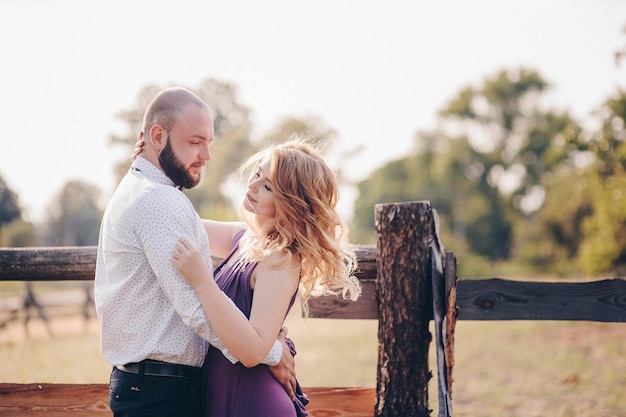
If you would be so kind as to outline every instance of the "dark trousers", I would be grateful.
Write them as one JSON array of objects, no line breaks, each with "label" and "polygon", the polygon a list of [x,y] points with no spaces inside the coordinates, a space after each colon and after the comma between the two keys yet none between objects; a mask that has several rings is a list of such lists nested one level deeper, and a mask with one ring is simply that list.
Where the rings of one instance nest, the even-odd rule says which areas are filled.
[{"label": "dark trousers", "polygon": [[168,417],[172,416],[189,417],[201,417],[201,378],[174,377],[170,376],[151,376],[124,372],[113,367],[110,380],[109,403],[115,417]]}]

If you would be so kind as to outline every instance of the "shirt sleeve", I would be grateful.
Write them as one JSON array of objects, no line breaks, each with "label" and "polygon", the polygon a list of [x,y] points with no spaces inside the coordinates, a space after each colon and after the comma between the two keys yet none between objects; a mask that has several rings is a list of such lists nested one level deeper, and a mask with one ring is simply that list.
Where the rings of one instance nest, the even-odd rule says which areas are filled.
[{"label": "shirt sleeve", "polygon": [[[159,187],[154,192],[153,198],[158,197],[161,204],[146,204],[142,206],[143,211],[139,217],[141,221],[138,230],[147,259],[159,282],[160,287],[174,309],[185,324],[193,328],[196,333],[213,346],[221,351],[230,362],[234,363],[239,362],[223,344],[211,326],[195,292],[189,283],[183,278],[170,261],[172,252],[176,243],[180,238],[184,237],[195,244],[202,254],[212,274],[213,270],[211,260],[208,250],[208,240],[204,229],[192,205],[184,194],[173,187]],[[282,355],[282,346],[277,339],[263,363],[270,365],[275,365],[279,362]],[[227,297],[230,301],[233,308],[243,315],[231,299]]]}]

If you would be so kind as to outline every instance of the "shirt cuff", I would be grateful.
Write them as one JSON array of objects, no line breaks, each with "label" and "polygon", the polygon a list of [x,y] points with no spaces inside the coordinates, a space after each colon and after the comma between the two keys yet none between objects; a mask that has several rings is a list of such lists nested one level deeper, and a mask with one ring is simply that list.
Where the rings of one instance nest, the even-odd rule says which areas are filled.
[{"label": "shirt cuff", "polygon": [[[282,345],[279,339],[275,340],[273,345],[265,359],[263,360],[262,364],[273,366],[278,365],[282,357]],[[238,359],[234,357],[226,347],[223,347],[219,349],[225,357],[233,364],[237,363]]]},{"label": "shirt cuff", "polygon": [[274,343],[271,349],[266,357],[262,363],[270,366],[274,366],[278,364],[282,357],[282,346],[281,342],[277,338]]}]

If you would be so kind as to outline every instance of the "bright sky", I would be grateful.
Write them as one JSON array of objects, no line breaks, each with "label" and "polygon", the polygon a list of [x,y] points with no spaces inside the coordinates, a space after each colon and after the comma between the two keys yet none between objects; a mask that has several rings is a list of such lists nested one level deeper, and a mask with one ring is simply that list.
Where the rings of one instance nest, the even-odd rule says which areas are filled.
[{"label": "bright sky", "polygon": [[101,187],[107,200],[113,188],[112,164],[120,158],[119,152],[107,146],[108,135],[122,129],[114,114],[132,107],[141,88],[147,84],[195,86],[208,77],[236,84],[241,103],[251,108],[257,136],[263,134],[284,116],[313,114],[339,132],[338,152],[363,143],[367,150],[343,164],[350,178],[359,180],[387,161],[410,153],[416,131],[435,127],[435,112],[464,85],[480,83],[483,78],[503,68],[525,66],[535,69],[554,86],[550,97],[552,105],[570,109],[576,117],[585,117],[619,87],[626,87],[626,63],[616,67],[613,53],[626,44],[626,0],[443,0],[437,1],[373,0],[236,0],[208,1],[176,0],[0,0],[0,119],[1,123],[0,174],[18,194],[28,220],[41,220],[50,201],[68,180],[78,178]]}]

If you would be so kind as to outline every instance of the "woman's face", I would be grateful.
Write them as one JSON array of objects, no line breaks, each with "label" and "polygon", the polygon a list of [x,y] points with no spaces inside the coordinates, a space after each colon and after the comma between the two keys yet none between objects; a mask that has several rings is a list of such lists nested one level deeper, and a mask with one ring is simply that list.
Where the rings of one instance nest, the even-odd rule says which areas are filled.
[{"label": "woman's face", "polygon": [[273,221],[276,215],[275,202],[273,191],[273,185],[269,179],[270,169],[270,160],[265,160],[260,163],[256,169],[249,177],[247,187],[248,190],[243,201],[243,207],[248,211],[255,214],[260,222],[272,221],[271,226],[273,230]]}]

